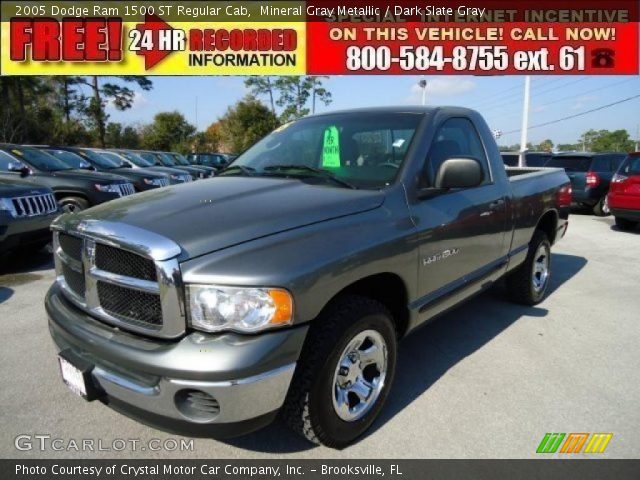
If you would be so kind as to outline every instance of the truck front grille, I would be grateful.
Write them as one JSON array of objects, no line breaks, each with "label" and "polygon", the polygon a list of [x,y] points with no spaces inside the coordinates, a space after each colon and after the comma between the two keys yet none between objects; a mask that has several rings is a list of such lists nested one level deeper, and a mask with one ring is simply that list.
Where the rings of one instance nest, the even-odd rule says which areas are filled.
[{"label": "truck front grille", "polygon": [[98,268],[107,272],[134,278],[151,281],[157,281],[157,275],[155,263],[153,261],[127,251],[116,248],[104,244],[96,243],[96,250],[95,261]]},{"label": "truck front grille", "polygon": [[80,238],[65,234],[59,234],[59,240],[60,246],[63,252],[70,257],[75,260],[80,261],[82,260],[82,252],[83,242]]},{"label": "truck front grille", "polygon": [[14,211],[12,213],[15,218],[31,217],[45,215],[53,213],[58,210],[58,206],[54,196],[51,194],[41,194],[29,196],[17,197],[11,199],[11,203]]},{"label": "truck front grille", "polygon": [[54,246],[56,269],[59,283],[65,296],[81,308],[100,319],[126,329],[160,337],[173,338],[184,331],[184,308],[177,259],[158,261],[111,244],[110,239],[101,240],[93,237],[86,237],[76,231],[72,236],[62,231],[54,231]]},{"label": "truck front grille", "polygon": [[97,284],[98,295],[101,307],[109,314],[127,323],[153,329],[159,329],[162,325],[162,313],[159,295],[139,291],[100,281]]},{"label": "truck front grille", "polygon": [[85,297],[85,289],[86,287],[84,274],[80,272],[73,270],[68,264],[62,264],[62,273],[64,277],[65,281],[67,285],[79,298],[84,299]]}]

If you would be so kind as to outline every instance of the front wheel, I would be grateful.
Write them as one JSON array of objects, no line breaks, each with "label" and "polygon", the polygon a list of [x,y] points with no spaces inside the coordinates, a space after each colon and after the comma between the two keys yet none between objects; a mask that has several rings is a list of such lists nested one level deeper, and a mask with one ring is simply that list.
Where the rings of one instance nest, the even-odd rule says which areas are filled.
[{"label": "front wheel", "polygon": [[532,306],[541,302],[545,297],[547,292],[551,274],[551,249],[550,242],[546,234],[540,230],[536,230],[530,243],[526,261],[507,276],[507,286],[510,298],[515,302],[520,304]]},{"label": "front wheel", "polygon": [[65,197],[58,201],[61,208],[64,213],[78,213],[89,208],[89,203],[84,199],[80,197]]},{"label": "front wheel", "polygon": [[385,307],[376,301],[363,297],[349,295],[340,298],[316,319],[309,331],[282,413],[285,421],[292,429],[312,442],[340,449],[349,445],[369,428],[381,411],[394,378],[396,362],[396,333],[391,315]]}]

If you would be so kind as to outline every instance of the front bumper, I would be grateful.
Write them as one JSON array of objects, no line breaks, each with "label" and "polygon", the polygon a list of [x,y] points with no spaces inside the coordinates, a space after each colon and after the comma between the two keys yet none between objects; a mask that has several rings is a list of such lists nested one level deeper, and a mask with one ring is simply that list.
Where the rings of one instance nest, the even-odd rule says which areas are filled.
[{"label": "front bumper", "polygon": [[58,212],[48,215],[20,218],[11,218],[7,212],[0,212],[0,252],[6,251],[21,246],[27,246],[31,244],[38,244],[51,240],[51,232],[49,228],[52,222],[59,214]]},{"label": "front bumper", "polygon": [[[252,336],[232,334],[209,335],[194,332],[177,341],[164,341],[130,334],[96,320],[77,309],[63,297],[59,288],[55,284],[48,292],[45,304],[49,320],[50,333],[57,347],[80,357],[94,365],[91,376],[95,385],[104,395],[102,400],[116,409],[143,422],[165,429],[193,434],[204,431],[208,434],[239,435],[252,430],[271,420],[284,401],[307,330],[305,326]],[[196,415],[184,405],[185,393],[192,391],[204,392],[217,401],[220,409],[215,415]]]}]

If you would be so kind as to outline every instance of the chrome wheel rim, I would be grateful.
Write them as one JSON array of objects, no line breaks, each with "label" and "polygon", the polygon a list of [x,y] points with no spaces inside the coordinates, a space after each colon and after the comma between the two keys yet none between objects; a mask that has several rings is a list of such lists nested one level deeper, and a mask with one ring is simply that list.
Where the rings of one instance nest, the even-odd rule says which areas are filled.
[{"label": "chrome wheel rim", "polygon": [[387,345],[381,334],[374,330],[365,330],[354,337],[348,344],[341,354],[334,374],[332,399],[335,412],[343,420],[348,422],[357,421],[367,414],[375,404],[383,389],[387,372]]},{"label": "chrome wheel rim", "polygon": [[605,215],[609,215],[610,214],[610,210],[608,201],[608,197],[605,197],[603,203],[603,205],[602,210]]},{"label": "chrome wheel rim", "polygon": [[534,263],[532,277],[533,286],[535,291],[539,293],[545,288],[549,277],[549,257],[548,252],[544,244],[539,246],[534,258]]}]

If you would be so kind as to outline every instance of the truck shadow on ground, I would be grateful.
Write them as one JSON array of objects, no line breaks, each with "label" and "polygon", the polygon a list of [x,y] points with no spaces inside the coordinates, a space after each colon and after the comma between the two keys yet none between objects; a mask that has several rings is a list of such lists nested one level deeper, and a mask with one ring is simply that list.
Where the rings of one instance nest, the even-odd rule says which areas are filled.
[{"label": "truck shadow on ground", "polygon": [[0,284],[2,284],[3,276],[8,275],[43,271],[53,269],[54,265],[53,256],[49,246],[36,252],[31,251],[27,253],[21,253],[19,252],[6,254],[0,257]]},{"label": "truck shadow on ground", "polygon": [[[504,284],[498,283],[485,293],[456,308],[408,336],[400,345],[396,376],[392,390],[385,407],[367,436],[373,434],[426,391],[453,367],[462,360],[481,348],[523,316],[544,317],[550,313],[544,307],[526,307],[511,303],[507,300]],[[228,444],[248,450],[272,453],[291,453],[310,449],[315,447],[291,432],[279,420],[268,427],[249,436],[224,440]],[[549,296],[559,288],[582,270],[587,263],[586,258],[554,253],[552,258],[554,275],[551,280]]]}]

